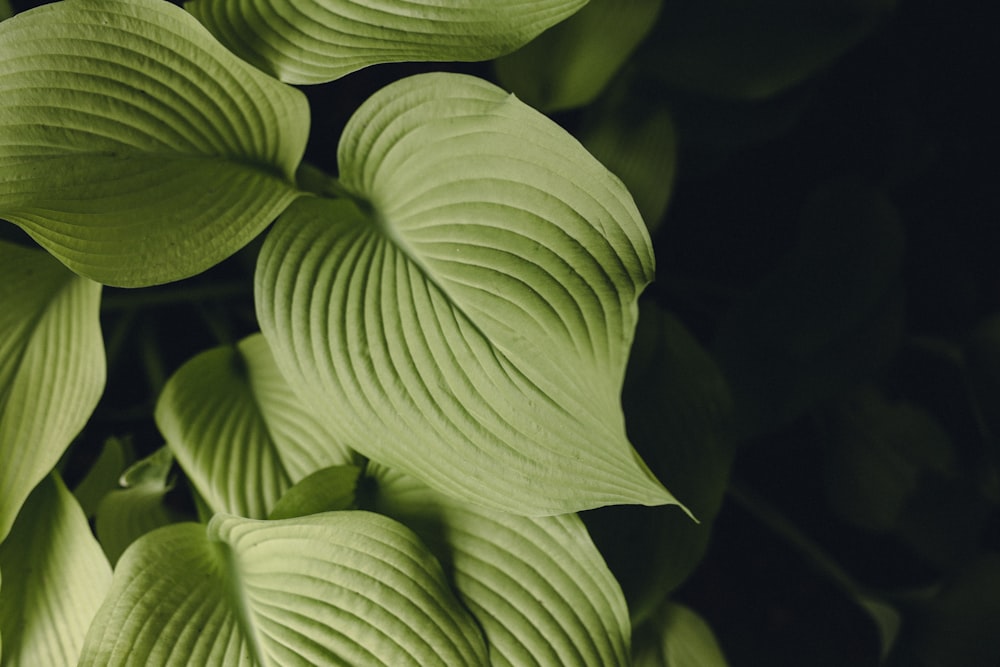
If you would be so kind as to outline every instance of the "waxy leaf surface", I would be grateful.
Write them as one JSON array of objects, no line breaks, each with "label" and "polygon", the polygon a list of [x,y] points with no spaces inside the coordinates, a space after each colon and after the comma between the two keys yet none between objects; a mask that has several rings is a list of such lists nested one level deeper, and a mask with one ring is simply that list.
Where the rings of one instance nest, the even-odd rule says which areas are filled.
[{"label": "waxy leaf surface", "polygon": [[303,152],[310,122],[305,96],[254,69],[230,53],[184,10],[161,0],[66,0],[23,13],[0,24],[0,215],[17,224],[74,271],[103,283],[119,286],[141,286],[177,280],[203,271],[237,251],[261,231],[297,195],[291,181]]},{"label": "waxy leaf surface", "polygon": [[525,517],[474,506],[439,494],[414,478],[375,464],[367,466],[375,484],[374,509],[411,526],[431,547],[445,566],[462,602],[470,610],[485,634],[493,667],[530,665],[553,667],[568,665],[603,667],[629,664],[631,629],[624,594],[576,514],[543,517]]},{"label": "waxy leaf surface", "polygon": [[156,421],[166,440],[198,492],[213,511],[231,513],[250,518],[267,518],[277,501],[290,486],[312,472],[329,466],[351,463],[351,455],[294,394],[280,373],[266,340],[256,333],[233,346],[213,348],[191,359],[169,379],[157,403]]},{"label": "waxy leaf surface", "polygon": [[0,594],[0,634],[3,640],[2,664],[6,667],[35,667],[41,665],[76,665],[86,633],[111,584],[111,567],[90,530],[86,517],[70,492],[55,474],[38,484],[25,504],[6,541],[0,544],[0,572],[3,578]]},{"label": "waxy leaf surface", "polygon": [[366,512],[334,512],[278,521],[260,521],[219,514],[206,526],[188,523],[164,527],[141,538],[124,554],[116,570],[112,588],[86,638],[81,666],[116,665],[252,665],[289,667],[339,664],[397,667],[424,667],[486,664],[486,650],[478,628],[447,587],[440,565],[411,531],[393,520]]},{"label": "waxy leaf surface", "polygon": [[427,74],[402,80],[375,93],[349,121],[339,147],[341,183],[357,200],[301,199],[280,218],[261,251],[255,292],[259,319],[285,377],[343,441],[367,456],[411,474],[444,493],[487,506],[526,515],[557,514],[614,503],[664,504],[675,501],[639,459],[626,437],[620,403],[624,369],[636,321],[638,294],[653,276],[653,254],[645,227],[625,187],[556,124],[491,84],[465,75]]},{"label": "waxy leaf surface", "polygon": [[305,84],[328,82],[373,64],[410,61],[485,61],[510,52],[583,7],[587,0],[426,0],[192,0],[185,7],[215,34],[219,40],[248,62],[288,83]]},{"label": "waxy leaf surface", "polygon": [[72,273],[44,252],[0,241],[0,413],[0,542],[6,536],[21,506],[35,485],[46,476],[90,417],[103,391],[106,377],[106,365],[99,318],[100,285]]}]

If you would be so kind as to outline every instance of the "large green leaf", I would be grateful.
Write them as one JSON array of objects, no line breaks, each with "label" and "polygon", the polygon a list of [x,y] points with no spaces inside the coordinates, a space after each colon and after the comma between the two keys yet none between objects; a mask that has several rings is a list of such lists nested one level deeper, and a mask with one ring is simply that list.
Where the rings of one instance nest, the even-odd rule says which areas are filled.
[{"label": "large green leaf", "polygon": [[112,588],[87,636],[81,666],[136,665],[260,665],[264,666],[373,665],[425,667],[486,664],[486,651],[478,628],[449,591],[439,564],[411,531],[390,519],[366,512],[334,512],[278,521],[260,521],[219,514],[207,526],[187,523],[164,527],[143,537],[124,554],[116,570]]},{"label": "large green leaf", "polygon": [[608,667],[629,664],[631,629],[627,608],[620,588],[578,517],[572,514],[547,517],[524,517],[474,506],[439,494],[410,476],[370,463],[367,469],[375,486],[374,508],[414,528],[445,565],[464,605],[472,612],[486,636],[492,666],[561,667],[565,665]]},{"label": "large green leaf", "polygon": [[191,359],[169,379],[158,401],[155,414],[157,424],[194,486],[213,511],[231,513],[251,518],[266,518],[281,495],[294,483],[318,469],[352,462],[352,454],[327,431],[305,403],[298,400],[280,373],[266,340],[258,333],[240,341],[237,345],[214,348]]},{"label": "large green leaf", "polygon": [[409,61],[463,61],[486,60],[508,53],[531,40],[545,29],[565,19],[584,6],[588,0],[541,0],[497,2],[493,0],[366,0],[194,0],[186,4],[187,9],[206,25],[223,43],[247,61],[288,83],[305,84],[327,82],[373,64]]},{"label": "large green leaf", "polygon": [[310,117],[304,95],[269,78],[232,55],[186,12],[162,0],[66,0],[23,13],[0,24],[0,171],[0,216],[15,222],[74,271],[110,285],[140,286],[177,280],[198,273],[226,258],[252,239],[298,194],[290,182],[304,150]]},{"label": "large green leaf", "polygon": [[52,469],[72,440],[86,424],[104,389],[106,368],[99,318],[101,285],[73,274],[44,252],[0,241],[0,417],[0,542],[6,536],[20,507],[35,485]]},{"label": "large green leaf", "polygon": [[6,541],[0,544],[0,571],[4,576],[0,598],[0,634],[3,640],[2,663],[5,667],[76,664],[87,630],[111,584],[111,567],[93,536],[83,512],[57,475],[53,474],[39,484],[26,502]]},{"label": "large green leaf", "polygon": [[331,431],[366,455],[412,474],[441,491],[485,505],[522,514],[556,514],[612,503],[664,504],[675,500],[647,470],[626,439],[619,397],[636,318],[638,294],[652,276],[654,258],[646,229],[625,187],[573,139],[545,117],[486,81],[456,74],[428,74],[407,78],[382,89],[361,107],[346,127],[338,152],[343,185],[358,200],[301,199],[281,217],[263,245],[255,288],[258,314],[282,371],[301,397],[329,419]]},{"label": "large green leaf", "polygon": [[587,6],[566,21],[554,27],[522,48],[498,60],[496,65],[499,81],[529,104],[548,112],[573,108],[590,103],[605,87],[654,25],[663,0],[590,0]]}]

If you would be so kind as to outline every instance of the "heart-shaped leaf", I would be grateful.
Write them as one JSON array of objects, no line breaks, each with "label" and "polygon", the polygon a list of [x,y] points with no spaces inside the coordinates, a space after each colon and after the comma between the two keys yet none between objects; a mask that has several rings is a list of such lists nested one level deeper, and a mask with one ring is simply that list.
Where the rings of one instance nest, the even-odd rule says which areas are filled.
[{"label": "heart-shaped leaf", "polygon": [[214,33],[226,46],[252,64],[286,82],[298,84],[325,83],[373,64],[409,61],[485,61],[510,52],[583,7],[588,0],[534,0],[530,2],[497,2],[493,0],[380,0],[376,2],[356,0],[192,0],[185,7]]},{"label": "heart-shaped leaf", "polygon": [[314,471],[330,466],[350,463],[353,457],[293,393],[279,371],[267,342],[261,335],[255,334],[232,346],[214,348],[192,358],[169,379],[158,401],[155,414],[157,423],[168,444],[197,490],[213,511],[231,513],[250,518],[266,518],[279,498],[291,485]]},{"label": "heart-shaped leaf", "polygon": [[151,532],[132,545],[118,564],[110,592],[87,636],[80,666],[250,664],[263,665],[374,665],[419,667],[486,664],[486,649],[478,629],[447,587],[439,564],[411,531],[390,519],[366,512],[335,512],[279,521],[262,521],[217,514],[206,527],[193,523],[177,524]]},{"label": "heart-shaped leaf", "polygon": [[375,486],[374,509],[409,525],[430,545],[447,569],[462,602],[472,612],[486,636],[492,666],[561,667],[565,665],[604,667],[629,664],[630,621],[623,593],[577,515],[571,514],[547,517],[525,517],[478,507],[441,495],[410,476],[370,463],[367,469]]},{"label": "heart-shaped leaf", "polygon": [[232,55],[186,12],[163,0],[66,0],[28,11],[0,24],[0,171],[0,216],[16,223],[74,271],[110,285],[139,286],[178,280],[204,270],[235,252],[260,232],[298,194],[291,181],[304,149],[310,121],[305,96],[265,75]]},{"label": "heart-shaped leaf", "polygon": [[85,425],[103,392],[106,376],[106,366],[99,319],[100,285],[70,272],[45,252],[0,241],[0,417],[0,525],[0,542],[6,536],[19,509],[35,485],[52,469],[72,440]]},{"label": "heart-shaped leaf", "polygon": [[640,460],[626,438],[620,400],[624,369],[635,326],[638,294],[653,276],[653,254],[646,229],[625,187],[556,124],[491,84],[462,74],[426,74],[404,79],[379,91],[360,108],[346,127],[339,150],[342,184],[358,201],[301,199],[281,217],[262,248],[255,289],[259,319],[284,374],[302,398],[328,419],[332,432],[367,456],[414,475],[440,491],[494,508],[530,515],[558,514],[613,503],[663,504],[675,501]]},{"label": "heart-shaped leaf", "polygon": [[3,665],[7,667],[47,665],[76,665],[87,630],[111,584],[111,567],[93,536],[83,512],[57,475],[53,474],[41,482],[30,495],[7,538],[0,546],[0,572],[3,576],[0,598],[0,635],[3,639]]}]

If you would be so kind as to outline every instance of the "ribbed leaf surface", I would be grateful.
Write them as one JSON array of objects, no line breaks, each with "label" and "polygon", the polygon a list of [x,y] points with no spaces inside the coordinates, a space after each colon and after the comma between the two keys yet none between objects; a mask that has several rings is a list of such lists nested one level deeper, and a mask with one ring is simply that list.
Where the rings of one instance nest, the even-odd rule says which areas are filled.
[{"label": "ribbed leaf surface", "polygon": [[0,210],[1,216],[18,224],[74,271],[106,284],[136,286],[167,282],[193,275],[226,258],[252,239],[297,195],[290,182],[304,149],[310,117],[304,96],[235,58],[184,10],[161,0],[66,0],[23,13],[0,24]]},{"label": "ribbed leaf surface", "polygon": [[409,61],[471,61],[491,59],[520,47],[547,28],[570,16],[586,4],[584,0],[374,0],[194,0],[185,5],[219,40],[247,61],[289,83],[304,84],[328,82],[372,64]]},{"label": "ribbed leaf surface", "polygon": [[346,127],[338,153],[343,185],[363,201],[358,207],[346,200],[300,200],[277,222],[261,252],[256,289],[258,314],[282,371],[302,397],[330,420],[330,428],[363,454],[412,474],[447,494],[521,514],[556,514],[612,503],[663,504],[674,500],[640,462],[625,435],[619,395],[636,318],[636,297],[652,276],[654,258],[645,228],[625,187],[558,126],[489,83],[464,75],[432,74],[410,77],[384,88],[361,107]]},{"label": "ribbed leaf surface", "polygon": [[487,637],[491,666],[517,666],[562,667],[566,665],[605,667],[629,664],[631,628],[626,604],[622,592],[578,517],[572,514],[534,518],[483,509],[442,496],[411,477],[373,464],[368,467],[377,484],[376,509],[413,527],[433,547],[446,564],[460,598],[475,617]]},{"label": "ribbed leaf surface", "polygon": [[136,542],[121,559],[108,597],[87,638],[81,665],[178,665],[261,665],[265,666],[362,665],[401,667],[484,665],[486,651],[476,626],[449,591],[439,565],[411,531],[390,519],[365,512],[335,512],[279,521],[258,521],[217,514],[206,529],[197,524],[177,524],[154,531]]},{"label": "ribbed leaf surface", "polygon": [[6,541],[0,544],[0,568],[3,578],[0,594],[0,635],[3,639],[3,666],[8,667],[37,667],[43,665],[75,665],[80,654],[86,632],[111,584],[111,568],[91,532],[86,518],[72,495],[56,475],[51,475],[38,485],[26,502]]},{"label": "ribbed leaf surface", "polygon": [[19,509],[33,488],[52,468],[91,415],[103,391],[106,377],[105,357],[99,319],[101,285],[74,275],[45,252],[0,242],[0,413],[0,542],[5,537]]},{"label": "ribbed leaf surface", "polygon": [[351,462],[352,456],[295,395],[281,375],[265,339],[257,333],[241,341],[237,346],[214,348],[191,359],[169,379],[159,399],[156,410],[156,421],[167,442],[198,491],[213,511],[231,513],[250,518],[266,518],[277,501],[290,486],[315,470]]}]

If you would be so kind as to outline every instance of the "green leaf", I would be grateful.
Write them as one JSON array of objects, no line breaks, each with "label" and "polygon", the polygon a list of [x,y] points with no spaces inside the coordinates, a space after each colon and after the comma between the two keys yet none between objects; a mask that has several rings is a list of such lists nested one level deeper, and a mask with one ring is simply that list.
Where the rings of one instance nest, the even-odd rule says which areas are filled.
[{"label": "green leaf", "polygon": [[284,519],[330,511],[354,509],[356,505],[357,485],[362,468],[354,465],[340,465],[321,469],[302,479],[289,489],[277,502],[268,519]]},{"label": "green leaf", "polygon": [[262,521],[217,514],[208,525],[178,524],[156,530],[136,542],[124,555],[116,570],[111,591],[87,637],[80,666],[252,664],[265,666],[374,665],[423,667],[486,664],[485,647],[475,624],[449,591],[439,564],[410,530],[387,518],[365,512],[335,512],[279,521]]},{"label": "green leaf", "polygon": [[101,501],[106,494],[118,488],[120,477],[127,464],[132,457],[131,453],[126,451],[131,449],[119,438],[111,437],[106,440],[100,454],[91,466],[86,475],[73,490],[75,496],[86,516],[90,518],[94,516]]},{"label": "green leaf", "polygon": [[638,667],[726,667],[727,663],[711,629],[697,613],[681,604],[669,602],[644,626],[637,631],[633,666]]},{"label": "green leaf", "polygon": [[13,221],[74,271],[109,285],[140,286],[177,280],[201,272],[236,252],[260,232],[298,194],[291,181],[303,153],[309,126],[309,110],[302,94],[269,78],[232,55],[186,12],[162,0],[67,0],[30,10],[0,24],[0,166],[0,216]]},{"label": "green leaf", "polygon": [[706,551],[715,516],[721,507],[728,484],[735,446],[730,431],[733,408],[725,378],[709,354],[675,316],[650,303],[643,303],[623,396],[629,435],[643,458],[699,520],[697,524],[673,506],[653,507],[622,506],[600,508],[582,515],[598,546],[624,590],[633,622],[638,623],[660,607],[664,598],[690,575]]},{"label": "green leaf", "polygon": [[157,528],[180,520],[180,516],[165,504],[165,497],[174,487],[173,480],[169,478],[174,458],[166,447],[162,447],[151,455],[137,462],[121,475],[121,485],[125,488],[112,491],[104,496],[97,508],[95,525],[98,538],[110,561],[116,563],[126,548],[141,536]]},{"label": "green leaf", "polygon": [[411,526],[440,557],[461,599],[485,633],[490,652],[490,663],[493,667],[530,665],[560,667],[567,665],[606,667],[628,664],[631,627],[622,591],[576,514],[545,517],[524,517],[477,507],[437,493],[414,478],[371,463],[367,468],[375,486],[374,509]]},{"label": "green leaf", "polygon": [[20,507],[33,488],[55,465],[72,440],[86,424],[104,389],[106,369],[99,319],[100,285],[74,275],[45,252],[0,242],[0,348],[0,462],[0,542],[6,536]]},{"label": "green leaf", "polygon": [[379,91],[361,107],[348,124],[338,149],[342,183],[359,201],[301,199],[281,217],[262,248],[255,289],[259,319],[284,374],[303,399],[330,421],[330,429],[362,454],[409,473],[445,493],[493,508],[531,515],[557,514],[612,503],[675,503],[637,456],[625,436],[619,393],[635,324],[637,295],[652,277],[653,259],[648,234],[624,186],[553,122],[483,80],[456,74],[425,74],[403,79]]},{"label": "green leaf", "polygon": [[617,95],[590,111],[581,134],[581,141],[588,150],[612,171],[623,180],[635,199],[638,209],[651,232],[655,232],[659,226],[672,193],[676,170],[677,144],[674,122],[664,105],[649,102],[641,93],[627,89],[616,89]]},{"label": "green leaf", "polygon": [[235,53],[262,70],[288,83],[305,84],[328,82],[373,64],[412,61],[485,61],[510,52],[583,7],[587,0],[540,0],[498,3],[492,0],[380,0],[376,2],[353,0],[192,0],[185,7]]},{"label": "green leaf", "polygon": [[184,364],[168,381],[158,400],[155,412],[157,425],[194,486],[213,511],[231,513],[250,518],[266,518],[281,495],[298,480],[319,469],[352,462],[352,455],[323,426],[309,407],[296,397],[279,371],[266,340],[259,333],[243,339],[235,346],[223,346],[201,353]]},{"label": "green leaf", "polygon": [[111,568],[91,532],[84,514],[59,477],[55,473],[41,482],[28,498],[7,539],[0,546],[0,571],[4,575],[0,597],[0,635],[3,639],[3,663],[5,667],[52,665],[75,665],[80,655],[85,635],[111,584]]},{"label": "green leaf", "polygon": [[502,85],[510,89],[528,104],[547,112],[569,109],[588,104],[602,91],[654,25],[663,0],[591,0],[586,6],[566,21],[552,28],[522,48],[498,60],[496,64],[497,74]]}]

